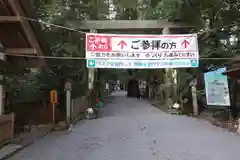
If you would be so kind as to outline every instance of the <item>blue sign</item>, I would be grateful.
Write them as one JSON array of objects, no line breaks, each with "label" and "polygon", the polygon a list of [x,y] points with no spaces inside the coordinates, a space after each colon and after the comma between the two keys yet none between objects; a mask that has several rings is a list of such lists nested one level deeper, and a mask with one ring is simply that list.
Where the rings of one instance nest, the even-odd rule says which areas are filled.
[{"label": "blue sign", "polygon": [[199,60],[191,60],[191,66],[194,67],[198,67],[199,66],[198,61]]},{"label": "blue sign", "polygon": [[160,60],[132,60],[112,59],[88,59],[87,62],[87,68],[123,68],[128,69],[126,68],[143,69],[149,69],[168,68],[193,68],[198,67],[198,59],[180,59]]},{"label": "blue sign", "polygon": [[205,85],[205,89],[207,102],[208,105],[229,106],[230,106],[230,98],[229,94],[228,81],[227,76],[223,75],[222,73],[226,71],[226,69],[225,67],[214,71],[208,72],[204,74]]},{"label": "blue sign", "polygon": [[87,68],[95,68],[96,64],[96,61],[94,60],[87,60]]}]

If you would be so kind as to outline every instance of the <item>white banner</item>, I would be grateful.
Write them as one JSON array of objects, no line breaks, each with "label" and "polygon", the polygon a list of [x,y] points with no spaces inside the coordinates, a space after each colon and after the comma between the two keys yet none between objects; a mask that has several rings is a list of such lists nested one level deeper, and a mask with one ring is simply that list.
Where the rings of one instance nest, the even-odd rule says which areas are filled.
[{"label": "white banner", "polygon": [[123,68],[128,69],[126,68],[137,69],[148,69],[167,68],[191,68],[198,67],[198,60],[196,59],[186,59],[168,60],[133,60],[107,59],[87,59],[87,68]]},{"label": "white banner", "polygon": [[158,52],[152,53],[140,53],[122,52],[107,52],[109,53],[101,52],[89,52],[87,59],[88,58],[92,58],[97,59],[95,58],[110,59],[198,59],[198,53],[196,52],[174,52],[166,53],[168,52],[162,53]]},{"label": "white banner", "polygon": [[90,59],[91,58],[106,58],[117,59],[115,58],[122,59],[177,59],[175,58],[184,59],[194,59],[199,57],[198,49],[197,36],[196,34],[169,35],[133,35],[111,34],[105,34],[88,33],[86,36],[86,58]]}]

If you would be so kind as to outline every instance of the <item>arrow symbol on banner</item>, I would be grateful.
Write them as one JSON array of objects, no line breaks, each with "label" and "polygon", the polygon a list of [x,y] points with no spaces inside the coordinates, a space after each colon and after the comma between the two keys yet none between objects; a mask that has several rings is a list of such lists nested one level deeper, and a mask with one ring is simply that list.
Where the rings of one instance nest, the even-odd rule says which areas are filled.
[{"label": "arrow symbol on banner", "polygon": [[185,48],[187,48],[190,43],[189,41],[185,40],[182,42],[182,46]]},{"label": "arrow symbol on banner", "polygon": [[125,45],[126,47],[127,45],[127,43],[125,41],[121,40],[117,45],[119,46],[120,44],[121,48],[122,49],[123,49]]},{"label": "arrow symbol on banner", "polygon": [[89,47],[93,50],[97,47],[95,44],[91,44]]}]

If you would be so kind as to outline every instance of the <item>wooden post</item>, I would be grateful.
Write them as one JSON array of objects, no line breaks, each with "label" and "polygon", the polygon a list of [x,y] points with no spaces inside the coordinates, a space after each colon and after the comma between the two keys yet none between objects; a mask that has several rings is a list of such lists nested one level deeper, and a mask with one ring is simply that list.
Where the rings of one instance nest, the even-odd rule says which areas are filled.
[{"label": "wooden post", "polygon": [[[0,84],[0,115],[3,115],[4,113],[4,107],[5,103],[3,103],[3,97],[5,96],[3,86],[1,81]],[[4,60],[3,61],[5,60],[5,55],[2,53],[0,53],[0,60]],[[3,79],[3,77],[1,74],[0,76],[0,81],[4,80]],[[0,48],[3,48],[2,44],[0,42]]]},{"label": "wooden post", "polygon": [[[3,86],[4,85],[0,84],[0,115],[3,115],[4,113],[4,108],[3,97],[4,91],[3,90]],[[3,77],[1,74],[0,76],[0,81],[4,80],[3,79]],[[0,83],[2,83],[1,81]]]},{"label": "wooden post", "polygon": [[[164,88],[166,95],[166,101],[171,104],[166,104],[168,105],[172,105],[173,103],[173,98],[177,98],[175,97],[177,94],[177,73],[176,69],[166,68],[165,71],[166,72],[165,79],[165,90]],[[170,34],[170,29],[167,27],[163,29],[162,34]]]},{"label": "wooden post", "polygon": [[15,113],[11,113],[12,118],[11,131],[11,140],[13,140],[14,136],[14,132],[15,134],[14,130],[15,126],[14,128],[15,122]]},{"label": "wooden post", "polygon": [[[164,88],[165,86],[164,92],[165,90],[165,94],[166,98],[165,96],[167,102],[168,102],[171,95],[169,94],[171,94],[171,90],[169,90],[171,85],[171,80],[169,76],[170,69],[166,68],[165,71],[165,83]],[[170,32],[169,28],[163,28],[162,33],[163,34],[170,34]],[[167,105],[169,105],[168,103]]]},{"label": "wooden post", "polygon": [[[97,69],[93,68],[88,68],[88,89],[91,90],[93,89],[94,85],[95,70]],[[95,33],[98,31],[94,29],[91,29],[90,32]]]},{"label": "wooden post", "polygon": [[55,103],[52,103],[52,122],[54,126],[55,124]]}]

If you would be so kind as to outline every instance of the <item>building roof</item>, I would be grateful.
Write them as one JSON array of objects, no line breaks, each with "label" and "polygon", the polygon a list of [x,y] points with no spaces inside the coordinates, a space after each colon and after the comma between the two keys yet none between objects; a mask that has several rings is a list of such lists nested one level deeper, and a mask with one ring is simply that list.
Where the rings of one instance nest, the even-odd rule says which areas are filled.
[{"label": "building roof", "polygon": [[[33,55],[40,56],[49,55],[50,53],[49,47],[48,47],[43,38],[40,24],[36,22],[33,22],[23,18],[23,17],[32,18],[36,18],[28,0],[0,0],[0,41],[2,45],[1,52],[16,55]],[[37,58],[33,59],[33,58],[16,57],[12,56],[7,56],[7,60],[15,64],[18,62],[23,65],[30,65],[35,64],[34,67],[39,67],[39,65],[43,65],[45,62],[44,60]]]},{"label": "building roof", "polygon": [[229,66],[227,71],[222,74],[225,75],[226,75],[232,78],[240,78],[240,55],[239,57],[238,55],[233,58],[233,59],[228,62],[228,66]]}]

